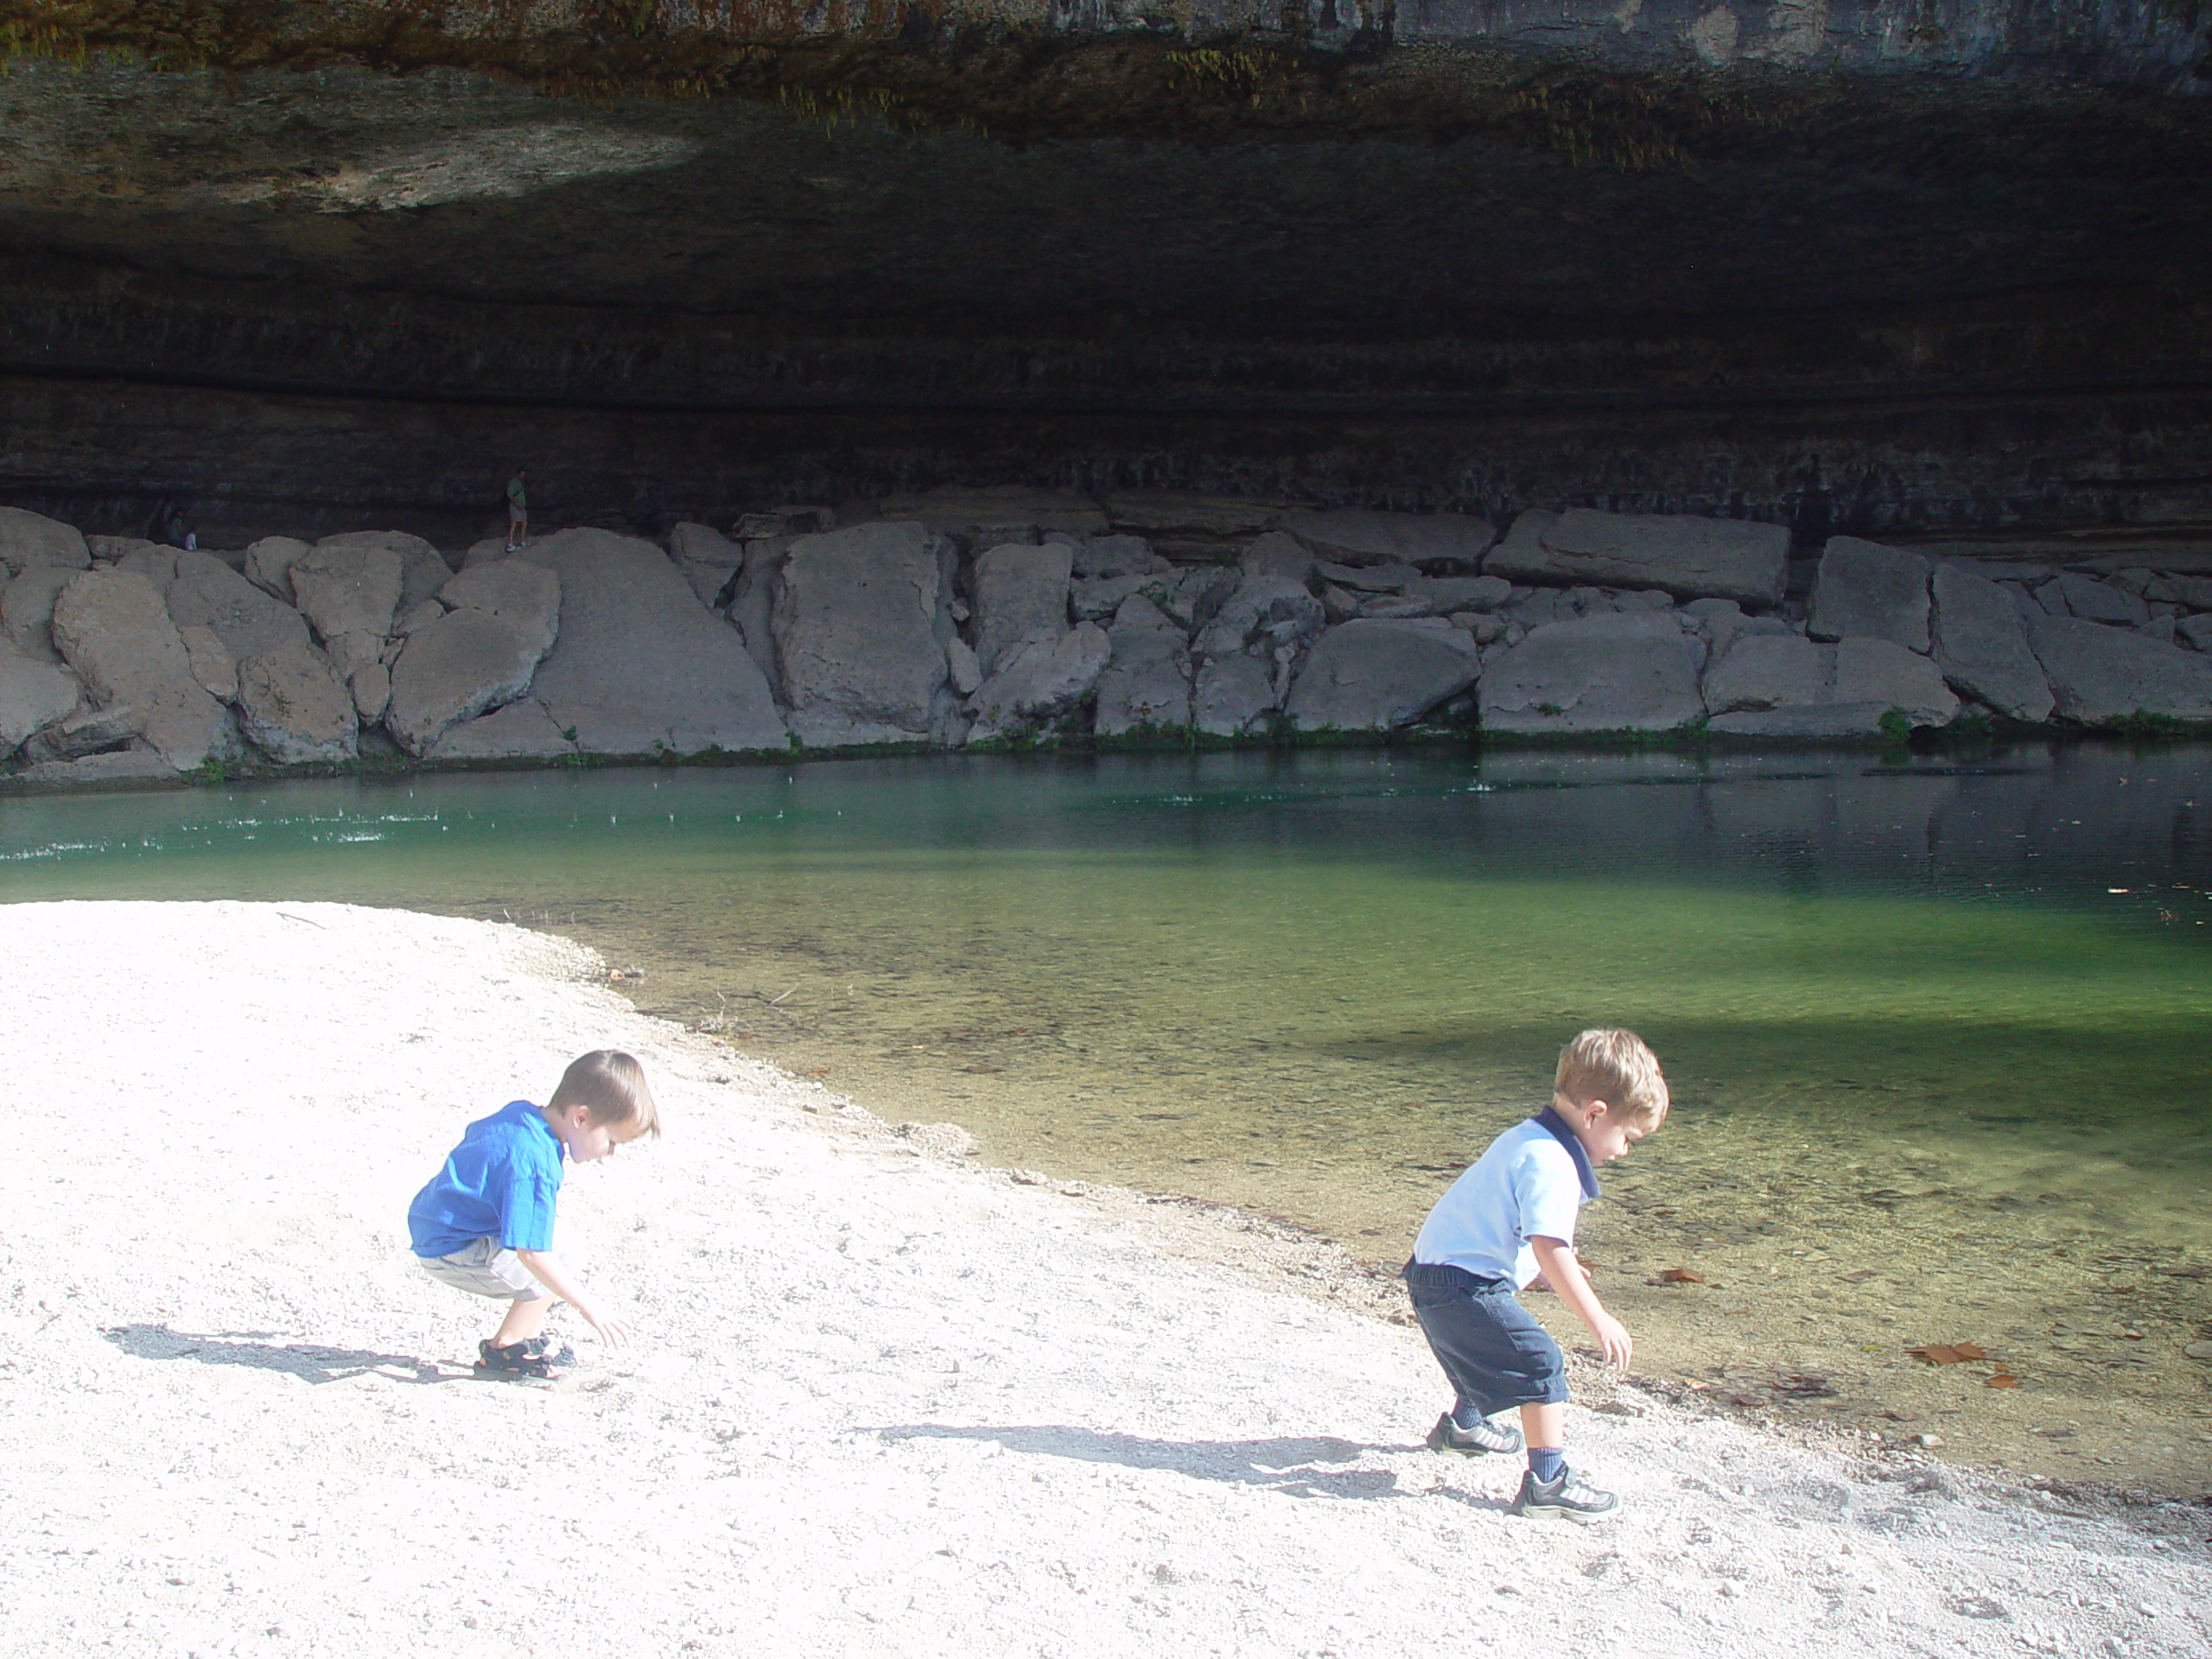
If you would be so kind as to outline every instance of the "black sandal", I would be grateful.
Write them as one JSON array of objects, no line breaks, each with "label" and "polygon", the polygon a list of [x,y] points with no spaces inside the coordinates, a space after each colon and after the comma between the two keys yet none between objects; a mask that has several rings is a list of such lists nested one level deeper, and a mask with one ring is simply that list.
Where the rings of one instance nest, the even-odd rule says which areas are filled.
[{"label": "black sandal", "polygon": [[548,1380],[556,1377],[559,1367],[573,1361],[573,1352],[565,1346],[551,1352],[548,1339],[539,1337],[506,1346],[497,1346],[488,1339],[480,1341],[480,1357],[473,1368],[479,1376],[503,1377],[514,1376]]}]

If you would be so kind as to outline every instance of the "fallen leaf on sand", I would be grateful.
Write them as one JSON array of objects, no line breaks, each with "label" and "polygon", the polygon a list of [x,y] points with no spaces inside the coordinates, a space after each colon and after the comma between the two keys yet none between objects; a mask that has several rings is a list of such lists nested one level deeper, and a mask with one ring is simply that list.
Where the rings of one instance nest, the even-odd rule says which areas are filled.
[{"label": "fallen leaf on sand", "polygon": [[1908,1353],[1932,1364],[1941,1365],[1987,1360],[1990,1357],[1986,1351],[1970,1341],[1951,1344],[1930,1344],[1908,1348]]},{"label": "fallen leaf on sand", "polygon": [[1999,1371],[1985,1379],[1984,1387],[2000,1389],[2018,1389],[2021,1385],[2019,1377],[2008,1372]]},{"label": "fallen leaf on sand", "polygon": [[1656,1281],[1662,1284],[1706,1284],[1707,1281],[1699,1274],[1683,1268],[1670,1268],[1661,1270]]}]

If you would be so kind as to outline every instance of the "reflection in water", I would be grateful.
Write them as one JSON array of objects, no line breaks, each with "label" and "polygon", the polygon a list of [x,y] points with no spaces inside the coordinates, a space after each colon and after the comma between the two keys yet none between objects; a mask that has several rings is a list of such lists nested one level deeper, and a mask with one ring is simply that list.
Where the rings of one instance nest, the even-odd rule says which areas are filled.
[{"label": "reflection in water", "polygon": [[[2183,1350],[2212,1336],[2212,1175],[2203,1061],[2212,751],[2020,750],[1970,766],[1831,757],[1305,754],[805,764],[787,769],[467,776],[284,785],[206,794],[10,801],[0,810],[0,893],[354,899],[549,924],[649,969],[639,1001],[831,1084],[887,1115],[963,1122],[995,1161],[1230,1199],[1299,1218],[1375,1258],[1396,1259],[1442,1183],[1503,1123],[1545,1097],[1552,1052],[1583,1024],[1631,1023],[1661,1052],[1680,1103],[1668,1129],[1611,1170],[1585,1236],[1606,1297],[1640,1334],[1643,1363],[1769,1405],[1936,1433],[1961,1455],[2186,1486],[2212,1465],[2208,1375]],[[1999,1355],[2021,1388],[1986,1389],[1993,1364],[1927,1368],[1906,1347],[1962,1339]],[[1662,1267],[1688,1268],[1704,1285],[1649,1285]]]}]

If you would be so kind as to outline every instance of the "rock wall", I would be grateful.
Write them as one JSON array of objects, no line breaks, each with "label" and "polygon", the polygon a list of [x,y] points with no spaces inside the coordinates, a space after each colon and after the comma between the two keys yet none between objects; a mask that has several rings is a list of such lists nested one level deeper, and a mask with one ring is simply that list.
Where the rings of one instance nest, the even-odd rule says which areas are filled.
[{"label": "rock wall", "polygon": [[263,540],[224,556],[100,535],[0,507],[0,763],[24,786],[132,783],[291,767],[764,755],[882,747],[1374,741],[1414,728],[1450,728],[1499,738],[1870,739],[1969,721],[2152,729],[2212,726],[2212,547],[2005,563],[1837,537],[1797,560],[1786,530],[1748,520],[1529,510],[1501,537],[1479,518],[1276,506],[1244,499],[1133,493],[1093,499],[1007,487],[890,499],[857,524],[822,507],[747,515],[729,533],[684,524],[668,546],[601,530],[563,529],[515,549],[489,539],[454,560],[404,531]]}]

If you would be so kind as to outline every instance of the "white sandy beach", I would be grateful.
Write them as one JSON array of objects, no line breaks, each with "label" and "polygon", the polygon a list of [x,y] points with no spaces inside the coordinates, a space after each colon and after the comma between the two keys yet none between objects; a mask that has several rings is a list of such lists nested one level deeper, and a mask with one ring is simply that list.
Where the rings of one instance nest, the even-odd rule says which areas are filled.
[{"label": "white sandy beach", "polygon": [[[0,1654],[796,1654],[1770,1655],[1800,1643],[1826,1654],[2201,1655],[2212,1650],[2212,1511],[2176,1504],[2108,1510],[1944,1468],[1784,1441],[1624,1389],[1606,1411],[1570,1409],[1571,1458],[1627,1503],[1619,1522],[1587,1529],[1505,1516],[1518,1460],[1458,1461],[1420,1448],[1444,1390],[1416,1332],[1304,1294],[1265,1262],[1240,1271],[1230,1224],[1112,1194],[1027,1183],[913,1147],[817,1089],[632,1009],[570,944],[504,926],[324,905],[67,904],[0,908],[14,1140],[0,1179]],[[404,1206],[467,1121],[520,1094],[541,1097],[575,1052],[627,1046],[647,1065],[669,1134],[570,1176],[562,1209],[590,1240],[594,1281],[633,1313],[639,1340],[613,1357],[556,1313],[588,1363],[558,1391],[474,1381],[466,1363],[498,1311],[432,1284],[405,1254]]]}]

